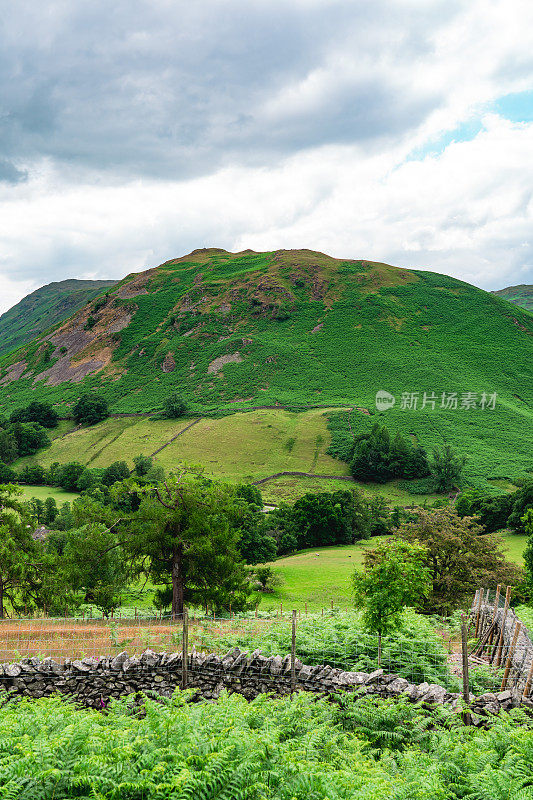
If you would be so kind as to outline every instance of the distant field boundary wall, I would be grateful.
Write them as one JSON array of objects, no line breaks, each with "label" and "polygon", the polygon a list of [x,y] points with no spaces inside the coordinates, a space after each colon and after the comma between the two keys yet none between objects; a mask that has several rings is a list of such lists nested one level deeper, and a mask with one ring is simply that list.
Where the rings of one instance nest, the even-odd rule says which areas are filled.
[{"label": "distant field boundary wall", "polygon": [[253,485],[261,485],[269,481],[282,477],[303,477],[333,480],[337,480],[351,482],[355,482],[355,478],[351,476],[343,476],[323,474],[312,473],[297,471],[282,471],[263,478],[253,482]]}]

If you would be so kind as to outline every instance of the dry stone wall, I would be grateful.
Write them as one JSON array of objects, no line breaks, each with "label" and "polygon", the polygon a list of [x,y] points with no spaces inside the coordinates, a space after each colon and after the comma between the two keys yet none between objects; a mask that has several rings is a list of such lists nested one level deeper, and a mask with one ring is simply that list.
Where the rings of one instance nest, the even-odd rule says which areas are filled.
[{"label": "dry stone wall", "polygon": [[[182,674],[182,653],[156,653],[147,649],[142,655],[130,657],[125,651],[111,658],[68,660],[61,665],[49,658],[29,658],[16,663],[0,665],[0,681],[9,696],[35,698],[61,693],[91,707],[104,708],[111,699],[139,693],[155,693],[168,697],[180,686]],[[237,692],[249,700],[266,691],[279,696],[291,693],[290,656],[264,656],[259,649],[250,654],[235,648],[223,657],[193,651],[188,657],[188,686],[197,690],[194,700],[214,700],[224,691]],[[425,683],[414,685],[397,675],[385,674],[381,668],[371,673],[346,671],[326,665],[308,666],[296,660],[296,690],[330,694],[346,691],[386,698],[405,696],[411,701],[430,705],[445,705],[453,709],[460,708],[460,694],[448,692],[443,686]],[[483,718],[517,706],[519,702],[510,690],[495,694],[487,693],[471,700],[472,710],[481,725]]]}]

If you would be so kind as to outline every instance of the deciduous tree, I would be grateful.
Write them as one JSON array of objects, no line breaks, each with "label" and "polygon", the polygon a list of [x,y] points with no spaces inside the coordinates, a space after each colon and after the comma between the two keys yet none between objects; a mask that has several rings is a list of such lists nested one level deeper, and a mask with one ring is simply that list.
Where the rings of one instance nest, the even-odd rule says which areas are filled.
[{"label": "deciduous tree", "polygon": [[501,541],[495,534],[483,534],[483,528],[471,517],[460,518],[454,511],[445,509],[430,511],[420,509],[416,521],[402,524],[395,535],[408,541],[422,544],[426,549],[432,584],[432,590],[424,602],[424,611],[448,614],[469,599],[479,587],[495,588],[497,584],[515,585],[521,581],[523,573],[518,567],[507,561],[501,549]]},{"label": "deciduous tree", "polygon": [[373,550],[365,553],[364,568],[360,573],[356,568],[353,578],[353,586],[356,603],[363,607],[363,621],[367,629],[378,634],[378,664],[381,664],[381,637],[399,626],[403,610],[408,606],[416,607],[429,593],[431,588],[430,571],[427,565],[427,553],[426,548],[417,543],[412,543],[396,538],[386,542],[382,542]]}]

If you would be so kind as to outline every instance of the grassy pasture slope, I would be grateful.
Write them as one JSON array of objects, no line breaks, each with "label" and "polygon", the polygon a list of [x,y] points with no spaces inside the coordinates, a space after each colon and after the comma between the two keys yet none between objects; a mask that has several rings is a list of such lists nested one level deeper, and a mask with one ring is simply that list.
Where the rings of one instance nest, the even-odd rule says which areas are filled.
[{"label": "grassy pasture slope", "polygon": [[[325,454],[331,440],[323,410],[317,409],[298,414],[286,411],[269,409],[237,414],[217,419],[204,418],[164,448],[155,458],[167,469],[175,468],[180,462],[204,465],[208,473],[234,481],[259,479],[280,471],[301,471],[335,475],[346,475],[350,473],[344,463]],[[110,418],[95,426],[74,431],[67,436],[54,440],[51,447],[33,456],[18,461],[16,467],[37,463],[46,466],[56,461],[63,462],[76,460],[94,467],[104,467],[117,460],[126,460],[131,467],[135,455],[152,453],[189,425],[195,418],[153,421],[136,417]]]},{"label": "grassy pasture slope", "polygon": [[[265,610],[279,608],[282,602],[284,611],[294,608],[303,609],[306,603],[310,611],[330,606],[332,601],[335,606],[343,608],[353,603],[351,596],[351,578],[354,568],[362,565],[364,552],[377,544],[376,538],[352,545],[304,550],[294,555],[278,559],[270,565],[282,576],[283,582],[273,594],[263,595],[260,609]],[[526,544],[527,537],[510,534],[504,534],[504,550],[508,558],[519,565],[523,564],[523,554]]]},{"label": "grassy pasture slope", "polygon": [[[51,447],[31,457],[20,459],[15,466],[20,469],[27,464],[49,465],[56,461],[63,463],[76,460],[94,467],[105,467],[116,460],[126,460],[131,468],[135,455],[152,453],[180,432],[185,431],[155,457],[166,470],[175,469],[180,463],[201,464],[208,474],[233,482],[257,480],[282,471],[293,471],[336,476],[349,475],[347,464],[326,454],[331,438],[327,425],[326,410],[319,409],[298,413],[272,409],[264,409],[215,419],[205,418],[185,430],[195,418],[151,421],[140,417],[111,418],[96,426],[80,429],[54,440]],[[383,494],[391,504],[407,505],[421,500],[400,489],[396,480],[387,484],[356,484],[349,482],[297,476],[282,476],[260,485],[266,502],[293,501],[307,491],[330,491],[357,485],[368,495]]]}]

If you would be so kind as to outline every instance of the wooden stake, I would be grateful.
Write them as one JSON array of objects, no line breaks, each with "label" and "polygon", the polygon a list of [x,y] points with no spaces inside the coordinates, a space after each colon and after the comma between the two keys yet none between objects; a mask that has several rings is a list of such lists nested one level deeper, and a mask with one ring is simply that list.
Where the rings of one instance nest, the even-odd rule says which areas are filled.
[{"label": "wooden stake", "polygon": [[491,631],[490,636],[488,643],[489,649],[492,645],[493,636],[494,632],[494,624],[499,603],[499,598],[500,594],[501,586],[502,585],[498,584],[496,589],[496,593],[494,603],[493,613],[491,623],[493,627]]},{"label": "wooden stake", "polygon": [[[464,702],[468,707],[470,704],[469,677],[469,668],[467,646],[467,623],[463,614],[463,619],[461,627],[462,655],[463,687],[463,698]],[[469,712],[465,710],[463,717],[465,725],[471,725],[471,716]]]},{"label": "wooden stake", "polygon": [[291,698],[295,691],[296,685],[295,659],[296,655],[296,610],[292,610],[292,628],[291,651]]},{"label": "wooden stake", "polygon": [[515,627],[511,645],[509,649],[508,655],[501,687],[502,692],[506,687],[509,674],[516,644],[521,627],[521,623],[517,621]]},{"label": "wooden stake", "polygon": [[476,615],[475,632],[475,638],[479,637],[478,636],[480,618],[481,606],[483,595],[483,590],[481,587],[478,591],[478,595]]},{"label": "wooden stake", "polygon": [[499,668],[501,661],[503,644],[504,642],[504,636],[505,624],[509,606],[511,591],[511,587],[508,586],[506,592],[506,596],[501,627],[499,640],[496,652],[496,659],[495,666]]},{"label": "wooden stake", "polygon": [[188,612],[186,607],[184,607],[183,612],[182,648],[182,675],[181,688],[186,690],[188,681]]},{"label": "wooden stake", "polygon": [[529,694],[533,677],[533,653],[531,662],[523,692],[523,698],[526,698]]}]

